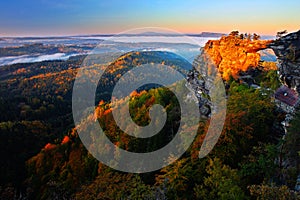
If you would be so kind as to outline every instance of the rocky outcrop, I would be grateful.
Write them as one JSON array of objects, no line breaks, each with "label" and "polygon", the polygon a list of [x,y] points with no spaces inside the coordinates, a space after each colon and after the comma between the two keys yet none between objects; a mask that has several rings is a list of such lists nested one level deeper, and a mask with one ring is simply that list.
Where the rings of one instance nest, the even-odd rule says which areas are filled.
[{"label": "rocky outcrop", "polygon": [[211,40],[207,42],[204,48],[204,51],[207,52],[218,68],[218,69],[221,74],[223,79],[229,80],[230,76],[237,79],[241,71],[242,72],[246,72],[251,68],[255,68],[259,66],[260,58],[260,53],[257,51],[267,48],[267,46],[272,40],[258,40],[259,36],[252,37],[249,35],[245,35],[241,34],[239,35],[237,31],[233,31],[232,33],[227,36],[223,36],[218,40]]},{"label": "rocky outcrop", "polygon": [[287,113],[285,122],[283,122],[287,127],[294,114],[296,109],[299,105],[300,83],[300,31],[298,31],[279,38],[268,45],[268,47],[272,48],[275,53],[277,57],[278,63],[278,69],[279,77],[283,85],[283,86],[276,91],[275,96],[278,106]]},{"label": "rocky outcrop", "polygon": [[300,94],[300,29],[298,32],[292,33],[278,39],[269,44],[268,46],[273,49],[278,59],[279,65],[279,69],[278,69],[280,76],[281,81],[290,88],[294,90],[299,94]]},{"label": "rocky outcrop", "polygon": [[[212,108],[212,104],[210,100],[209,95],[211,88],[215,87],[215,81],[214,77],[220,76],[224,80],[228,80],[232,77],[248,84],[252,86],[255,86],[253,78],[253,71],[260,67],[260,70],[269,70],[271,65],[263,66],[260,64],[261,60],[261,55],[264,53],[265,57],[275,53],[271,50],[267,51],[263,51],[272,40],[259,40],[259,37],[255,33],[254,36],[241,34],[236,31],[234,31],[227,36],[223,36],[218,40],[209,40],[204,47],[200,49],[200,54],[195,59],[193,63],[193,69],[188,73],[187,78],[191,90],[194,91],[199,103],[200,115],[208,117],[211,115],[212,110],[217,110],[217,108]],[[276,65],[274,65],[272,69],[277,69]]]},{"label": "rocky outcrop", "polygon": [[208,97],[209,96],[209,92],[207,88],[205,86],[205,81],[200,74],[194,67],[187,75],[187,80],[189,84],[187,85],[189,89],[193,92],[197,99],[198,100],[199,110],[202,117],[209,117],[211,113],[211,106],[212,104]]},{"label": "rocky outcrop", "polygon": [[254,36],[241,34],[239,35],[237,31],[234,31],[227,36],[223,36],[218,40],[209,40],[204,47],[200,49],[200,54],[195,59],[193,63],[193,69],[187,74],[187,80],[189,83],[189,87],[194,93],[198,100],[200,112],[202,116],[210,117],[213,110],[215,111],[219,108],[213,106],[209,96],[211,88],[215,87],[215,77],[219,76],[224,80],[228,80],[232,77],[238,79],[251,85],[255,85],[253,81],[253,77],[245,72],[250,71],[259,67],[263,70],[267,70],[272,65],[264,66],[260,65],[261,58],[261,54],[270,55],[273,53],[259,51],[266,49],[268,44],[272,41],[268,40],[260,40],[258,35],[254,34]]},{"label": "rocky outcrop", "polygon": [[[255,85],[252,81],[253,71],[258,70],[278,70],[281,80],[284,86],[278,89],[275,94],[275,98],[277,102],[278,107],[287,113],[287,120],[290,120],[296,108],[299,104],[300,84],[300,31],[289,34],[276,40],[260,40],[257,35],[253,36],[240,34],[236,31],[234,31],[227,36],[223,36],[218,40],[211,40],[207,42],[205,46],[201,49],[200,54],[194,61],[193,66],[206,66],[201,68],[199,72],[206,80],[204,81],[198,78],[198,72],[194,70],[191,71],[187,78],[191,85],[192,85],[200,103],[200,107],[206,105],[203,109],[210,106],[208,101],[202,98],[203,96],[207,96],[209,89],[214,83],[207,77],[207,63],[212,63],[218,70],[224,80],[229,80],[230,77],[237,79],[250,85]],[[261,60],[269,62],[266,66]],[[275,63],[277,56],[277,66]],[[283,122],[288,125],[288,121]]]},{"label": "rocky outcrop", "polygon": [[[187,75],[188,88],[194,93],[198,101],[200,113],[202,117],[211,117],[213,113],[218,113],[219,111],[223,111],[225,106],[223,105],[225,98],[225,88],[220,74],[217,67],[214,62],[205,50],[206,49],[202,48],[199,55],[195,58],[192,65],[193,67]],[[217,101],[219,103],[212,103],[213,100]]]},{"label": "rocky outcrop", "polygon": [[213,77],[217,76],[217,72],[216,67],[207,54],[204,50],[204,48],[200,49],[200,53],[194,60],[192,66],[194,67],[189,72],[187,75],[187,80],[189,84],[189,88],[193,91],[197,99],[198,100],[200,113],[202,117],[209,117],[211,116],[212,106],[213,106],[211,101],[209,97],[210,89],[214,86],[214,82]]}]

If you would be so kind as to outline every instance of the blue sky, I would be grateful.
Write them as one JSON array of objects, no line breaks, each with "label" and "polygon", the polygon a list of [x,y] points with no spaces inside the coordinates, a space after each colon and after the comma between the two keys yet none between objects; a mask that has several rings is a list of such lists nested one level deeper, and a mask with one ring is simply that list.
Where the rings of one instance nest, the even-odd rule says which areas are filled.
[{"label": "blue sky", "polygon": [[185,33],[198,33],[204,31],[222,32],[227,33],[233,30],[238,30],[242,32],[256,32],[262,34],[276,34],[277,31],[285,29],[289,31],[294,31],[300,29],[300,0],[263,1],[255,0],[248,1],[236,0],[212,0],[208,1],[194,0],[187,0],[183,1],[175,0],[153,0],[149,1],[143,0],[42,0],[12,0],[10,1],[1,1],[0,6],[1,10],[0,15],[0,36],[27,36],[50,35],[70,35],[83,34],[116,33],[124,31],[129,29],[143,27],[160,27],[172,29]]}]

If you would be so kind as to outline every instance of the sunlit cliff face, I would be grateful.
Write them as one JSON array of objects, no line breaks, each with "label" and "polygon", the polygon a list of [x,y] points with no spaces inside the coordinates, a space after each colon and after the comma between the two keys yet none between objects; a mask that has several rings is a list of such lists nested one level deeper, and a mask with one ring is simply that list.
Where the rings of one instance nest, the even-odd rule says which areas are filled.
[{"label": "sunlit cliff face", "polygon": [[204,49],[215,63],[217,66],[224,80],[229,80],[231,76],[236,79],[240,72],[244,72],[251,68],[255,68],[258,67],[260,59],[260,55],[257,51],[267,48],[267,46],[272,40],[259,40],[259,36],[256,35],[252,36],[240,34],[234,31],[230,35],[221,37],[219,40],[211,40],[206,43]]}]

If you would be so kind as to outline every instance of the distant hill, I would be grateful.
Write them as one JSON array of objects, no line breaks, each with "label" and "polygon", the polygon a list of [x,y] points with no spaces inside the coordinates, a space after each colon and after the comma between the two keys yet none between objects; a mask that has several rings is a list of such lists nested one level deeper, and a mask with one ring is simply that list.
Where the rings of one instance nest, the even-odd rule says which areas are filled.
[{"label": "distant hill", "polygon": [[203,32],[199,34],[187,34],[188,36],[201,37],[220,37],[226,35],[228,35],[223,33],[208,32]]}]

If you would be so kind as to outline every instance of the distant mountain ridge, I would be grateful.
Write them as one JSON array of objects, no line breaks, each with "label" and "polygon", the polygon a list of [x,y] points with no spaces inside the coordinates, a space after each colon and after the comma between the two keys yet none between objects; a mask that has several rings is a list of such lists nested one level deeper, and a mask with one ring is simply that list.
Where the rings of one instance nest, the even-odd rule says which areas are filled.
[{"label": "distant mountain ridge", "polygon": [[[160,36],[169,37],[188,36],[193,37],[220,37],[228,35],[228,34],[216,32],[211,32],[191,33],[168,33],[156,32],[148,31],[150,32],[134,33],[123,33],[117,34],[119,33],[112,34],[114,33],[100,34],[88,34],[72,35],[52,36],[15,36],[11,37],[7,36],[0,36],[0,41],[8,39],[29,40],[54,39],[70,39],[78,37],[137,37],[141,36],[145,37],[149,36],[150,37]],[[275,39],[275,35],[261,35],[261,39]]]},{"label": "distant mountain ridge", "polygon": [[78,37],[83,36],[89,36],[93,37],[106,36],[125,37],[140,37],[138,36],[151,37],[159,36],[170,37],[186,36],[201,37],[220,37],[227,34],[221,33],[210,32],[194,33],[168,33],[154,32],[148,31],[150,32],[134,33],[115,34],[107,34],[85,35],[81,35]]},{"label": "distant mountain ridge", "polygon": [[88,34],[76,35],[56,36],[35,36],[21,37],[23,36],[15,37],[0,37],[0,40],[5,39],[14,39],[25,40],[30,39],[35,40],[46,39],[69,39],[75,37],[113,37],[111,36],[118,37],[129,37],[146,36],[153,37],[158,36],[173,37],[184,36],[203,37],[220,37],[228,34],[213,32],[191,33],[168,33],[154,32],[148,31],[150,32],[135,33],[107,34]]}]

